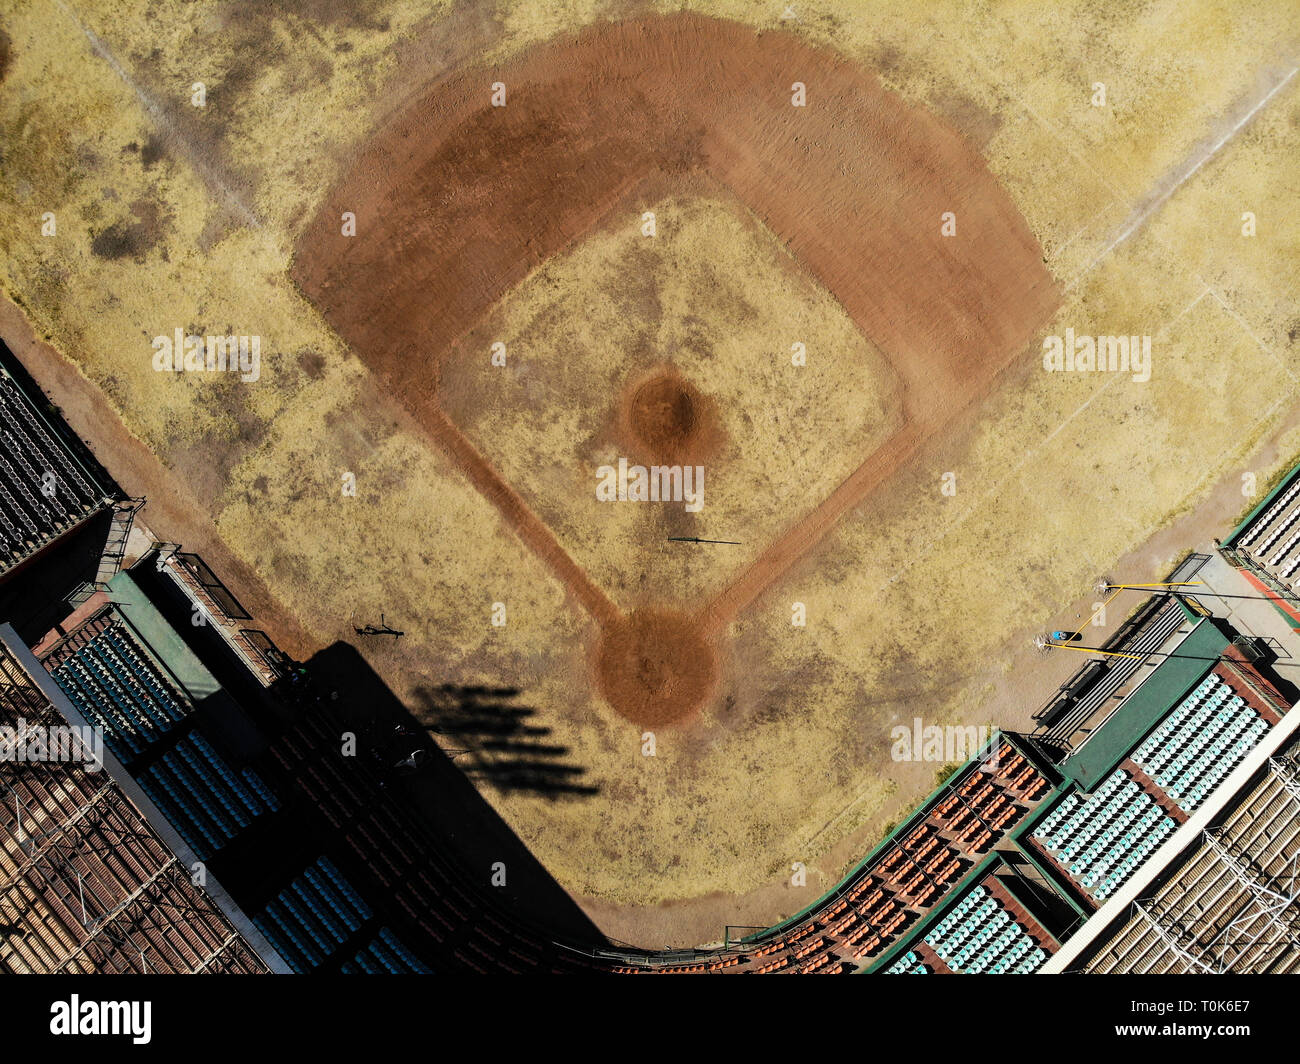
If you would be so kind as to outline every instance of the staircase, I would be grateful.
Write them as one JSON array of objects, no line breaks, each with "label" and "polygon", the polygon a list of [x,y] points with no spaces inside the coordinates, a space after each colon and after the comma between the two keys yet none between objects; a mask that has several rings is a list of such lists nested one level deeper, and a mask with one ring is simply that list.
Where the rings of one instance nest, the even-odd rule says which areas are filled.
[{"label": "staircase", "polygon": [[145,499],[125,499],[115,503],[108,537],[100,560],[98,569],[94,582],[95,587],[101,589],[120,569],[135,515],[144,504]]}]

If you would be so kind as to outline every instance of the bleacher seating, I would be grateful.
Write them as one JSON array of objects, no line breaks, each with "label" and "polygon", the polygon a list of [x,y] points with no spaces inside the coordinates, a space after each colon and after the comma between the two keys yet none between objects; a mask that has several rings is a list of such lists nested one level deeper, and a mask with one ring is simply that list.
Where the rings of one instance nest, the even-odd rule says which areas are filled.
[{"label": "bleacher seating", "polygon": [[881,974],[929,974],[931,970],[922,962],[915,951],[908,951],[905,955],[897,960]]},{"label": "bleacher seating", "polygon": [[401,944],[389,929],[382,928],[374,941],[357,953],[353,960],[343,965],[341,971],[345,974],[430,974],[432,970]]},{"label": "bleacher seating", "polygon": [[205,858],[219,850],[256,817],[279,809],[279,802],[257,775],[247,768],[238,776],[202,736],[193,734],[178,742],[174,748],[137,776],[139,783],[201,858]]},{"label": "bleacher seating", "polygon": [[1210,673],[1132,754],[1133,761],[1156,782],[1183,811],[1190,812],[1197,808],[1222,780],[1254,747],[1268,730],[1268,724],[1257,711],[1216,674]]},{"label": "bleacher seating", "polygon": [[[1300,479],[1285,492],[1255,524],[1242,540],[1242,546],[1248,546],[1271,525],[1273,521],[1282,516],[1286,508],[1300,492]],[[1249,548],[1258,557],[1263,557],[1294,523],[1300,512],[1300,506],[1285,515],[1269,535],[1256,545]]]},{"label": "bleacher seating", "polygon": [[1116,770],[1085,800],[1074,794],[1067,797],[1039,826],[1032,837],[1041,844],[1080,887],[1099,902],[1110,896],[1176,828],[1176,824],[1126,771]]},{"label": "bleacher seating", "polygon": [[[340,755],[337,741],[318,716],[312,716],[272,746],[272,755],[294,783],[339,833],[341,839],[376,881],[383,893],[431,943],[471,971],[490,972],[609,970],[610,965],[571,951],[557,950],[549,940],[487,903],[480,893],[468,887],[463,872],[446,864],[444,856],[426,843],[407,810],[374,785],[363,766]],[[360,951],[347,964],[365,972],[367,963],[387,972],[382,953]],[[398,959],[389,963],[413,963],[388,942]],[[286,932],[275,928],[282,940]]]},{"label": "bleacher seating", "polygon": [[105,502],[105,494],[92,483],[65,445],[39,417],[11,377],[0,370],[0,572],[16,564],[83,520]]},{"label": "bleacher seating", "polygon": [[[766,958],[760,972],[790,969],[802,972],[845,970],[842,959],[861,961],[887,950],[896,937],[958,885],[973,866],[1015,826],[1050,786],[1046,777],[1008,741],[1003,741],[987,757],[976,760],[946,784],[927,814],[898,835],[824,910],[809,915],[800,927],[785,930],[750,954],[754,959]],[[818,932],[818,948],[809,950],[802,938]]]},{"label": "bleacher seating", "polygon": [[[319,966],[372,917],[370,908],[327,858],[322,857],[295,879],[271,901],[255,922],[296,970],[307,971]],[[381,964],[398,963],[391,945],[381,937],[382,944],[375,956]],[[377,943],[372,943],[366,950],[373,950]]]},{"label": "bleacher seating", "polygon": [[190,703],[167,681],[124,626],[110,623],[77,649],[66,654],[50,671],[56,682],[93,725],[103,728],[106,745],[127,764],[191,713]]},{"label": "bleacher seating", "polygon": [[1037,945],[1032,936],[984,885],[976,885],[925,937],[925,941],[952,971],[971,974],[1031,974],[1047,961],[1047,952]]}]

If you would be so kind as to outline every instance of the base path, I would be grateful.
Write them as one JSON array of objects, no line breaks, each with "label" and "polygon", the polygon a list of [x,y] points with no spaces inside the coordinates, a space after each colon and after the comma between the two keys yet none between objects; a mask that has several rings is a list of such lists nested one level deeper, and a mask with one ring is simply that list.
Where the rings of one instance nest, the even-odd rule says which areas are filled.
[{"label": "base path", "polygon": [[586,573],[563,548],[550,530],[536,515],[517,492],[501,478],[495,469],[441,410],[424,411],[422,421],[433,437],[454,460],[475,488],[498,509],[507,524],[536,555],[541,559],[602,627],[608,627],[618,621],[621,615],[617,607],[589,578]]},{"label": "base path", "polygon": [[700,612],[699,629],[706,634],[712,634],[723,628],[803,556],[815,547],[845,513],[869,495],[914,452],[924,436],[915,423],[908,423],[862,464],[829,496],[805,517],[769,545],[747,569]]},{"label": "base path", "polygon": [[[703,171],[729,189],[770,228],[912,384],[939,395],[976,390],[1021,349],[1059,299],[1031,231],[974,148],[936,118],[884,89],[869,71],[786,32],[759,33],[736,23],[684,14],[605,24],[545,43],[498,67],[464,70],[436,83],[365,146],[301,235],[292,275],[342,337],[404,397],[436,392],[436,365],[491,306],[533,269],[587,234],[631,188],[656,173],[668,181]],[[346,210],[357,214],[357,236],[343,237],[339,221]],[[940,235],[945,212],[956,216],[956,236]],[[793,106],[791,85],[805,85],[806,106]],[[495,83],[505,85],[506,106],[490,105]]]}]

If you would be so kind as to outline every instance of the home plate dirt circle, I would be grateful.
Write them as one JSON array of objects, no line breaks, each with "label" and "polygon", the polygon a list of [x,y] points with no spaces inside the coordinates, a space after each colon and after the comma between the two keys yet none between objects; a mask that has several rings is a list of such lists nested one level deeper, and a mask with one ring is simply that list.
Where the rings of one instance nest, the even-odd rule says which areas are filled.
[{"label": "home plate dirt circle", "polygon": [[676,611],[650,608],[637,610],[606,628],[597,651],[596,668],[600,689],[606,700],[619,714],[643,727],[680,723],[693,716],[711,694],[717,674],[713,650],[689,617]]}]

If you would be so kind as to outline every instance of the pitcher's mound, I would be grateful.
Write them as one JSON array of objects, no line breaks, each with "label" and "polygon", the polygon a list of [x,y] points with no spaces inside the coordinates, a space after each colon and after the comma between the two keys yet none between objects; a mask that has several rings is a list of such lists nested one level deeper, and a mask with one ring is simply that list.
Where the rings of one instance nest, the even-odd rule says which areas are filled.
[{"label": "pitcher's mound", "polygon": [[623,419],[636,450],[652,463],[671,465],[699,463],[714,452],[720,433],[715,404],[670,365],[659,368],[650,376],[634,383],[624,392]]},{"label": "pitcher's mound", "polygon": [[653,726],[682,722],[695,714],[711,692],[715,676],[714,653],[688,617],[670,610],[638,610],[607,629],[598,650],[597,666],[598,680],[602,694],[617,712],[638,725]]}]

